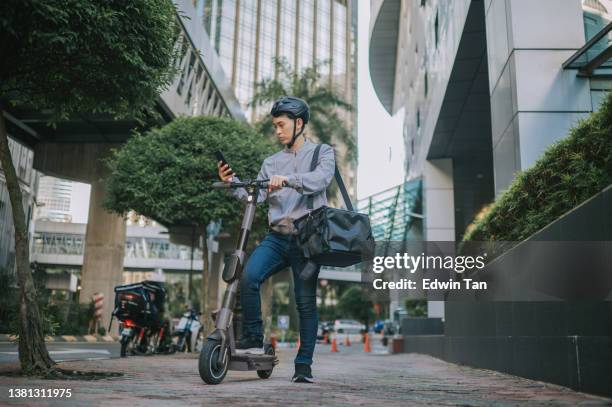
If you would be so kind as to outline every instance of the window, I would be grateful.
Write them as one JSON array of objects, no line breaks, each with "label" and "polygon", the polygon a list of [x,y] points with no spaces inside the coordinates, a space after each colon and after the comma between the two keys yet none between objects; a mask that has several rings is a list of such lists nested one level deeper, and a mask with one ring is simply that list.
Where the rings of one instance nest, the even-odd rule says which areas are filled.
[{"label": "window", "polygon": [[420,0],[420,4],[422,8],[423,7],[426,5],[426,0]]},{"label": "window", "polygon": [[434,26],[435,44],[436,49],[437,49],[439,40],[439,14],[437,10],[436,13],[436,14]]},{"label": "window", "polygon": [[417,129],[420,128],[420,109],[418,109],[417,112],[416,119]]},{"label": "window", "polygon": [[426,98],[428,94],[428,75],[427,71],[425,71],[424,78],[424,92]]}]

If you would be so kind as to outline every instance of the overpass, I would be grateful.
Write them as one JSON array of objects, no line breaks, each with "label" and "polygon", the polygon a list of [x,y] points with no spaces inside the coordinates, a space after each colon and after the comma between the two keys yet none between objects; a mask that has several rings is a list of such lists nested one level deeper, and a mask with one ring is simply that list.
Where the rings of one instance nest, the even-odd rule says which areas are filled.
[{"label": "overpass", "polygon": [[[172,243],[169,239],[167,229],[159,226],[127,226],[123,265],[124,271],[151,271],[159,269],[170,272],[187,272],[192,269],[199,273],[203,267],[201,250],[197,247],[194,248],[193,264],[191,260],[191,247]],[[36,221],[31,255],[33,260],[40,264],[56,268],[81,270],[85,249],[86,224],[42,221]]]}]

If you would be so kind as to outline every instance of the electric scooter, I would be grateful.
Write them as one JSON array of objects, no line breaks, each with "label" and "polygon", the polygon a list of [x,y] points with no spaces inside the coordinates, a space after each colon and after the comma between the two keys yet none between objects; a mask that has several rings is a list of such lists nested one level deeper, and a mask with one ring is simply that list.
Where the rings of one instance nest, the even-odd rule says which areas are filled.
[{"label": "electric scooter", "polygon": [[199,357],[199,373],[203,381],[209,384],[218,384],[222,382],[229,370],[249,371],[254,369],[260,378],[266,379],[271,376],[273,368],[278,362],[274,348],[269,344],[264,344],[264,355],[237,354],[232,319],[239,285],[246,256],[246,248],[249,235],[253,223],[259,191],[270,180],[246,180],[242,182],[213,182],[213,188],[244,188],[247,193],[247,201],[236,249],[225,264],[222,277],[227,284],[221,308],[213,312],[212,316],[215,323],[215,330],[208,335]]}]

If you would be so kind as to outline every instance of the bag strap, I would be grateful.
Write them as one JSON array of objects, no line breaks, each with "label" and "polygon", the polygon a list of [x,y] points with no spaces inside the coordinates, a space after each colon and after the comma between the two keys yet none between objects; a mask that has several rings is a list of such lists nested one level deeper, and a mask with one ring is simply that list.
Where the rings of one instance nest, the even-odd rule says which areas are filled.
[{"label": "bag strap", "polygon": [[336,164],[335,166],[335,178],[341,193],[347,210],[354,212],[354,209],[347,191],[341,175],[337,166]]},{"label": "bag strap", "polygon": [[[335,163],[335,171],[334,176],[339,188],[343,198],[347,210],[354,212],[354,209],[337,165]],[[311,172],[315,170],[318,162],[319,153],[322,145],[318,144],[314,151],[311,163],[310,170]],[[307,199],[307,209],[313,209],[313,195],[309,195]]]},{"label": "bag strap", "polygon": [[[313,155],[310,167],[311,172],[315,170],[318,162],[319,153],[322,145],[318,144],[315,149]],[[311,210],[312,208],[313,210],[313,202],[314,198],[312,194],[307,196],[307,209]]]}]

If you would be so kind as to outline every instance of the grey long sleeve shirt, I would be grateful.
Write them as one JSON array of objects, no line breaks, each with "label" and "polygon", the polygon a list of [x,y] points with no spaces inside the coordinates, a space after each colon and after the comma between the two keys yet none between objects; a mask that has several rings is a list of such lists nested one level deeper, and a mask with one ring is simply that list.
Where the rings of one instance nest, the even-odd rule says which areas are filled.
[{"label": "grey long sleeve shirt", "polygon": [[[268,221],[271,229],[284,234],[293,234],[297,232],[293,224],[294,220],[308,213],[307,202],[307,196],[313,195],[313,210],[327,204],[326,189],[329,185],[334,175],[335,169],[335,161],[334,152],[331,146],[323,144],[319,152],[318,162],[314,171],[309,171],[314,151],[317,145],[306,139],[304,143],[296,152],[292,152],[287,149],[282,150],[265,159],[256,179],[267,179],[275,175],[287,176],[290,188],[281,188],[270,193],[265,189],[260,190],[257,202],[269,201]],[[235,190],[230,190],[233,195],[242,200],[246,201],[247,195],[243,187]],[[238,178],[234,177],[233,182],[239,182]]]}]

